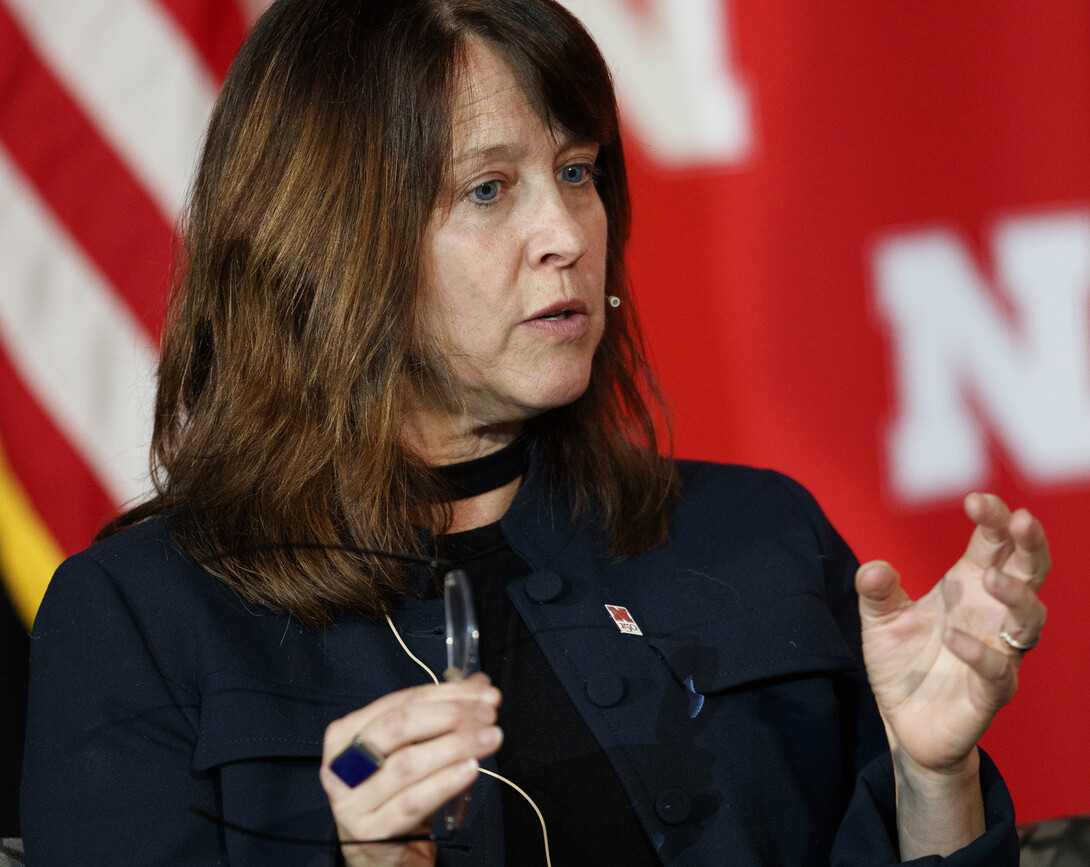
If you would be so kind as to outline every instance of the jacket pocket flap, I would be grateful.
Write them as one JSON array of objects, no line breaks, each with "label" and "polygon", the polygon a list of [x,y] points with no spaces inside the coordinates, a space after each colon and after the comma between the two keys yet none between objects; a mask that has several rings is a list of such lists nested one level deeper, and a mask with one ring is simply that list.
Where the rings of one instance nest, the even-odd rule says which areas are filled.
[{"label": "jacket pocket flap", "polygon": [[763,680],[809,673],[862,670],[862,663],[850,649],[825,603],[813,594],[800,594],[759,607],[741,611],[724,620],[705,623],[664,636],[649,635],[648,640],[656,649],[679,681],[699,693],[716,692]]},{"label": "jacket pocket flap", "polygon": [[320,758],[325,728],[333,720],[360,706],[354,698],[261,679],[248,674],[233,672],[215,672],[207,676],[202,692],[200,727],[194,757],[194,769],[200,772],[221,764],[250,759],[275,757]]}]

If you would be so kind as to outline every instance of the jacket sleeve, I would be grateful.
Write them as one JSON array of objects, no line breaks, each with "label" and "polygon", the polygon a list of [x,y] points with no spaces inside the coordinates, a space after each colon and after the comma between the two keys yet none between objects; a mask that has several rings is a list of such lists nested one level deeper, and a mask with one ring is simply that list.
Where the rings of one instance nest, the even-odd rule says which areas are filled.
[{"label": "jacket sleeve", "polygon": [[896,819],[892,762],[888,752],[874,760],[859,773],[855,791],[835,840],[831,863],[839,867],[902,863],[923,867],[1018,867],[1019,855],[1013,804],[1001,776],[989,757],[981,750],[981,784],[985,808],[986,832],[968,845],[944,858],[936,855],[900,862],[896,840]]},{"label": "jacket sleeve", "polygon": [[217,826],[189,811],[190,804],[215,808],[215,782],[191,770],[198,718],[196,697],[166,678],[158,667],[122,595],[104,568],[86,553],[66,561],[56,573],[38,613],[32,638],[29,718],[21,799],[21,819],[28,862],[42,866],[79,864],[211,865],[226,863]]},{"label": "jacket sleeve", "polygon": [[[1006,786],[991,759],[981,751],[981,785],[985,808],[986,832],[964,848],[944,858],[936,855],[901,863],[897,838],[895,792],[892,762],[878,710],[865,676],[859,677],[857,696],[844,695],[850,715],[855,717],[846,736],[856,743],[854,787],[833,845],[829,863],[838,867],[905,863],[923,867],[1017,867],[1019,859],[1013,804]],[[809,494],[795,483],[787,481],[809,512],[818,534],[825,568],[827,602],[845,641],[862,664],[861,630],[854,581],[858,561]]]}]

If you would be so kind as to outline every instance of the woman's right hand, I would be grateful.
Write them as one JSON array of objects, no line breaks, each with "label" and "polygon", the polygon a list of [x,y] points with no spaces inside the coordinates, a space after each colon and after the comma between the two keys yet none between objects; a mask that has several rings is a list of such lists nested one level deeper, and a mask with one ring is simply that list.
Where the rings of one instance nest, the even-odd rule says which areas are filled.
[{"label": "woman's right hand", "polygon": [[[325,734],[320,779],[329,799],[340,840],[375,840],[428,833],[434,814],[443,804],[470,786],[478,777],[478,761],[498,751],[503,735],[495,724],[501,695],[485,675],[479,673],[459,682],[413,687],[387,695],[329,725]],[[435,843],[425,841],[403,844],[343,845],[344,858],[350,867],[412,867],[435,864]],[[358,736],[385,757],[379,769],[355,787],[348,787],[329,767],[330,762]]]}]

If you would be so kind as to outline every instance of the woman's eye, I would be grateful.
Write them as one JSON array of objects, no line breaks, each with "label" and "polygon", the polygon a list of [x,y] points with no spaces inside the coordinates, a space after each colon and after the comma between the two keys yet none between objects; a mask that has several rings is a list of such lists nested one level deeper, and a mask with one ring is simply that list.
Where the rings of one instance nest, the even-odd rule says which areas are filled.
[{"label": "woman's eye", "polygon": [[499,194],[502,186],[498,180],[491,180],[478,185],[471,191],[470,196],[475,203],[488,203],[494,200]]},{"label": "woman's eye", "polygon": [[561,170],[560,175],[561,180],[574,185],[582,184],[590,179],[592,172],[592,166],[585,164],[575,164],[566,166]]}]

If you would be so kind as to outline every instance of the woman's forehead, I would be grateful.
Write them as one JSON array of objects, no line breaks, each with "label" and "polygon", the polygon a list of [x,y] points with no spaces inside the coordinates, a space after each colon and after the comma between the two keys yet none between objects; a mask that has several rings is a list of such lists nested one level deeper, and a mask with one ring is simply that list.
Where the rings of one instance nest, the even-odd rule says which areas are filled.
[{"label": "woman's forehead", "polygon": [[463,64],[453,91],[452,120],[452,147],[454,164],[490,157],[514,157],[511,151],[529,130],[544,132],[558,149],[568,146],[574,137],[567,129],[554,127],[548,130],[528,99],[522,86],[509,65],[499,52],[479,40],[468,40]]}]

